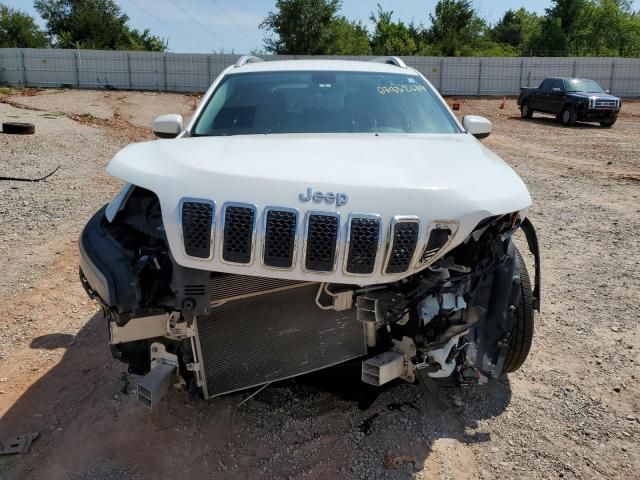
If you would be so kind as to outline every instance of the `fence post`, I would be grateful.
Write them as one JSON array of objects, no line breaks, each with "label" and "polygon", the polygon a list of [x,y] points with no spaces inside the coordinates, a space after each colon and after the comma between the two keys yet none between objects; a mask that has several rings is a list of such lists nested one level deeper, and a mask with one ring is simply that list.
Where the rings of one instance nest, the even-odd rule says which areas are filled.
[{"label": "fence post", "polygon": [[612,60],[611,68],[610,81],[609,88],[611,93],[615,92],[614,91],[614,84],[615,64],[615,60]]},{"label": "fence post", "polygon": [[479,60],[479,66],[478,83],[477,96],[480,96],[481,92],[481,88],[482,70],[482,60]]},{"label": "fence post", "polygon": [[164,91],[168,91],[167,78],[167,66],[166,53],[163,53],[163,67],[164,87]]},{"label": "fence post", "polygon": [[[520,69],[519,82],[518,89],[522,87],[523,76],[524,66],[524,59],[521,59]],[[518,93],[517,91],[516,93]]]},{"label": "fence post", "polygon": [[75,63],[76,81],[76,85],[78,89],[80,86],[79,67],[79,51],[76,51],[75,54]]},{"label": "fence post", "polygon": [[131,62],[130,53],[128,52],[126,53],[127,63],[128,81],[128,85],[130,91],[132,88],[132,81]]},{"label": "fence post", "polygon": [[443,85],[443,81],[444,57],[441,57],[440,62],[440,69],[439,86],[439,90],[441,95],[443,95],[443,89],[444,91]]},{"label": "fence post", "polygon": [[576,78],[576,70],[577,60],[574,59],[573,64],[572,77]]},{"label": "fence post", "polygon": [[209,86],[213,83],[212,72],[212,55],[209,54],[207,57],[208,75],[208,82]]},{"label": "fence post", "polygon": [[21,60],[23,75],[22,74],[23,80],[23,86],[26,87],[27,85],[27,74],[25,58],[24,50],[22,49],[20,50],[21,56]]}]

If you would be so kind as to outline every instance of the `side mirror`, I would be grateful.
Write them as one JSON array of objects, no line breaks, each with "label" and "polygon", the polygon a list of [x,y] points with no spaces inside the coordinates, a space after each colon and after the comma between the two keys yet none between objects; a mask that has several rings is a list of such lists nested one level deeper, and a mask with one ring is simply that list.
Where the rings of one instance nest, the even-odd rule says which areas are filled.
[{"label": "side mirror", "polygon": [[607,94],[609,94],[612,92],[608,89],[606,89],[603,91]]},{"label": "side mirror", "polygon": [[155,118],[152,124],[152,129],[155,135],[160,138],[174,138],[182,132],[184,121],[182,115],[176,114],[166,114]]},{"label": "side mirror", "polygon": [[552,93],[556,95],[560,95],[564,93],[562,89],[557,87],[553,88],[552,89]]},{"label": "side mirror", "polygon": [[475,137],[479,139],[487,138],[491,134],[492,128],[492,123],[487,119],[483,117],[474,115],[468,115],[463,117],[462,124],[465,130],[471,134]]}]

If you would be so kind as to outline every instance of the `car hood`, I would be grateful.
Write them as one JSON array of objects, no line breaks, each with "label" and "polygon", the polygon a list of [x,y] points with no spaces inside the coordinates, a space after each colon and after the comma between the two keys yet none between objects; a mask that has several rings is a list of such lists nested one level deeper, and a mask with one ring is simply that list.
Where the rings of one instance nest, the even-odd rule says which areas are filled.
[{"label": "car hood", "polygon": [[[114,157],[107,169],[111,175],[154,192],[159,198],[170,248],[177,262],[185,266],[237,273],[260,274],[242,267],[212,261],[205,265],[184,255],[181,243],[178,206],[182,198],[197,198],[215,201],[218,213],[225,202],[240,202],[256,205],[259,216],[266,206],[296,208],[302,218],[308,210],[338,212],[342,219],[342,228],[346,228],[347,215],[354,212],[380,214],[385,229],[396,215],[416,215],[425,226],[438,221],[455,221],[460,226],[448,249],[460,243],[484,217],[527,209],[532,201],[523,182],[509,166],[469,134],[279,134],[184,138],[146,142],[127,146]],[[348,202],[340,206],[323,202],[301,202],[299,196],[309,190],[347,194]],[[303,280],[313,278],[301,271],[276,272],[272,275]],[[383,277],[375,276],[368,283],[383,282]],[[338,277],[326,281],[346,281]]]}]

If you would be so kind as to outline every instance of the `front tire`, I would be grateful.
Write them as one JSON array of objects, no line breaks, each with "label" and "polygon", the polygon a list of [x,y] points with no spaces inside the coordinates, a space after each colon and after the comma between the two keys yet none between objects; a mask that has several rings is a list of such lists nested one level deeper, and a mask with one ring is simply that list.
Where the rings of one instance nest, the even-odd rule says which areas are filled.
[{"label": "front tire", "polygon": [[615,116],[611,118],[604,121],[601,121],[600,124],[603,128],[610,128],[615,124],[617,120],[617,116]]},{"label": "front tire", "polygon": [[528,103],[529,102],[524,102],[521,107],[521,117],[525,119],[531,119],[533,115],[533,111],[530,107]]},{"label": "front tire", "polygon": [[503,367],[503,372],[510,373],[519,369],[525,361],[530,351],[532,344],[534,329],[534,313],[532,292],[530,279],[524,262],[519,252],[516,249],[516,262],[520,277],[520,282],[521,294],[519,303],[516,308],[514,315],[514,322],[511,334],[508,340],[508,344],[506,356]]},{"label": "front tire", "polygon": [[576,124],[577,118],[577,113],[574,107],[569,105],[564,107],[561,112],[559,116],[560,123],[565,126],[572,126]]}]

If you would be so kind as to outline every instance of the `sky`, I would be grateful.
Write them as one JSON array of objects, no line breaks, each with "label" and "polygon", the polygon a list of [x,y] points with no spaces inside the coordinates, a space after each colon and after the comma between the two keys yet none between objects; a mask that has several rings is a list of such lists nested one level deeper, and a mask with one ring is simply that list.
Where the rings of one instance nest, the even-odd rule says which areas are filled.
[{"label": "sky", "polygon": [[[257,26],[275,6],[275,0],[115,0],[129,17],[131,27],[141,30],[149,28],[151,33],[169,40],[169,51],[176,52],[210,53],[223,51],[227,53],[247,53],[252,50],[262,50],[265,32]],[[409,22],[428,24],[429,13],[432,13],[437,0],[343,0],[341,14],[352,20],[359,20],[370,26],[369,16],[371,12],[377,10],[376,4],[380,3],[384,9],[394,11],[394,18]],[[480,16],[492,23],[498,20],[506,10],[523,7],[541,14],[551,4],[550,0],[474,0],[474,5]],[[35,11],[31,0],[0,0],[3,4],[26,12],[34,16],[40,25],[45,24]]]}]

